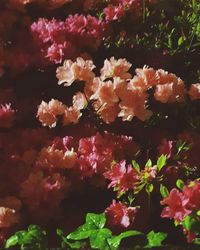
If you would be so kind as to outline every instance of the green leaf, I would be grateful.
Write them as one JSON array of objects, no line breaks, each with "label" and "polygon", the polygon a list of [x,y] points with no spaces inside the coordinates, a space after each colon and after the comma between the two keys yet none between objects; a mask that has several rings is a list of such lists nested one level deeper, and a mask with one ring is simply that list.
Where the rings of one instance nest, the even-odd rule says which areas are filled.
[{"label": "green leaf", "polygon": [[145,168],[149,168],[152,167],[152,162],[150,158],[146,163]]},{"label": "green leaf", "polygon": [[148,244],[144,247],[149,248],[154,247],[158,247],[162,246],[162,242],[166,239],[167,235],[167,233],[160,232],[156,233],[152,230],[153,231],[150,231],[147,235]]},{"label": "green leaf", "polygon": [[179,36],[178,42],[178,46],[181,46],[184,42],[185,40],[183,36],[181,36],[180,38]]},{"label": "green leaf", "polygon": [[157,165],[158,171],[162,171],[161,170],[166,164],[167,159],[166,155],[162,155],[158,158],[157,163]]},{"label": "green leaf", "polygon": [[86,223],[77,228],[74,232],[70,233],[67,237],[67,239],[76,240],[81,240],[89,238],[94,232],[94,231],[98,229],[102,229],[104,226],[106,222],[106,220],[105,213],[100,214],[88,213],[86,216]]},{"label": "green leaf", "polygon": [[86,224],[91,226],[91,228],[103,228],[106,222],[106,218],[105,213],[97,214],[92,213],[88,213],[86,217]]},{"label": "green leaf", "polygon": [[194,217],[190,216],[186,216],[183,222],[182,223],[184,228],[188,230],[189,231],[199,233],[200,231],[200,222],[195,219]]},{"label": "green leaf", "polygon": [[146,192],[149,194],[153,191],[154,187],[152,183],[148,183],[146,186]]},{"label": "green leaf", "polygon": [[200,238],[195,238],[193,242],[194,244],[199,245],[200,245]]},{"label": "green leaf", "polygon": [[183,180],[179,179],[176,181],[176,186],[180,189],[182,190],[184,186],[184,184]]},{"label": "green leaf", "polygon": [[74,231],[67,236],[67,239],[76,240],[80,240],[87,239],[92,234],[95,229],[90,227],[91,226],[87,224],[83,224],[85,225],[82,225],[79,227]]},{"label": "green leaf", "polygon": [[138,236],[144,234],[138,231],[132,230],[131,230],[129,231],[124,232],[117,236],[114,236],[110,239],[108,239],[109,247],[110,245],[111,250],[115,250],[119,248],[117,247],[119,247],[122,240],[122,239],[134,236]]},{"label": "green leaf", "polygon": [[39,226],[35,225],[30,225],[27,231],[24,230],[16,232],[15,234],[8,239],[5,245],[6,245],[6,248],[10,248],[11,246],[20,245],[23,249],[26,247],[30,247],[30,246],[34,248],[34,250],[39,250],[46,249],[47,245],[47,241],[46,232],[42,230]]},{"label": "green leaf", "polygon": [[132,165],[137,172],[139,173],[140,171],[140,167],[138,163],[134,160],[132,160]]},{"label": "green leaf", "polygon": [[112,237],[112,233],[109,229],[105,228],[104,228],[102,229],[101,229],[93,231],[93,232],[90,236],[90,244],[92,248],[93,249],[97,249],[104,250],[109,249],[109,247],[107,239]]},{"label": "green leaf", "polygon": [[9,248],[17,245],[18,243],[18,237],[15,235],[12,236],[6,241],[5,248]]},{"label": "green leaf", "polygon": [[168,191],[167,187],[162,184],[160,186],[160,193],[163,198],[165,198],[169,195],[169,191]]},{"label": "green leaf", "polygon": [[63,247],[67,245],[68,246],[72,249],[80,249],[82,244],[81,243],[81,242],[76,241],[72,243],[67,240],[67,237],[64,236],[64,232],[60,229],[57,229],[56,231],[57,235],[61,237],[62,239],[63,240],[61,245],[63,246]]}]

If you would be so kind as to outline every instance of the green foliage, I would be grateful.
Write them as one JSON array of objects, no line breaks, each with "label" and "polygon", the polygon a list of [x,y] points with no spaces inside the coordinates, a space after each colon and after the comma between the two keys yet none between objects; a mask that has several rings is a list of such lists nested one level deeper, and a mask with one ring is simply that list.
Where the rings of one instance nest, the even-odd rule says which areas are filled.
[{"label": "green foliage", "polygon": [[71,248],[72,249],[80,249],[81,246],[85,240],[89,240],[90,245],[92,249],[107,250],[114,250],[118,249],[122,240],[123,239],[128,237],[140,235],[142,234],[141,232],[132,230],[124,232],[117,236],[113,236],[111,231],[107,228],[105,228],[106,218],[104,213],[100,214],[88,213],[86,217],[86,222],[75,230],[75,231],[64,237],[63,233],[61,230],[57,230],[57,234],[62,238],[64,244]]},{"label": "green foliage", "polygon": [[156,233],[152,230],[153,231],[150,231],[147,235],[148,244],[145,247],[147,248],[158,247],[162,246],[162,242],[166,239],[167,235],[166,233],[160,232]]},{"label": "green foliage", "polygon": [[165,198],[169,195],[169,191],[168,191],[167,187],[162,184],[160,186],[160,193],[163,198]]},{"label": "green foliage", "polygon": [[176,186],[180,189],[182,190],[184,186],[184,182],[180,179],[179,178],[176,182]]},{"label": "green foliage", "polygon": [[167,157],[165,155],[161,155],[158,159],[157,161],[157,165],[158,171],[161,171],[164,166],[165,166],[167,161]]},{"label": "green foliage", "polygon": [[185,217],[183,222],[182,223],[183,227],[189,231],[192,232],[199,233],[200,231],[200,223],[195,216],[191,215],[189,215]]},{"label": "green foliage", "polygon": [[5,248],[7,249],[19,245],[21,250],[29,249],[40,250],[45,250],[47,247],[47,241],[46,232],[42,230],[39,226],[35,225],[30,225],[27,231],[25,230],[19,231],[17,232],[6,241]]}]

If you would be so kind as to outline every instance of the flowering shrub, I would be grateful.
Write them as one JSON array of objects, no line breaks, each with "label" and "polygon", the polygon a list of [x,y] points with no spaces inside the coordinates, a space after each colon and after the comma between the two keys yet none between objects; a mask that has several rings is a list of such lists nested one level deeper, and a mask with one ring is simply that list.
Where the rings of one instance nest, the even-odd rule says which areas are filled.
[{"label": "flowering shrub", "polygon": [[[200,112],[200,72],[198,67],[200,47],[200,3],[196,0],[187,1],[179,0],[107,0],[103,1],[83,0],[1,0],[0,9],[0,249],[14,248],[44,250],[52,248],[69,249],[84,249],[117,250],[120,246],[137,249],[153,248],[176,249],[198,249],[200,242],[200,181],[199,177],[200,163]],[[132,236],[136,237],[135,241],[125,239]]]}]

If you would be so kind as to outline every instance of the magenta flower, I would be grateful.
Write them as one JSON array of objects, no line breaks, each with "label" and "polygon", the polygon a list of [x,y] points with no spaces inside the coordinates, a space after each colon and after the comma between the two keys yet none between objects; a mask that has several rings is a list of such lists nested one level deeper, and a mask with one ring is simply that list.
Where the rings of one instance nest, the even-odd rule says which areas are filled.
[{"label": "magenta flower", "polygon": [[110,180],[111,182],[108,187],[108,188],[113,187],[117,188],[118,192],[125,192],[131,189],[134,189],[139,179],[138,173],[136,171],[131,165],[126,166],[126,161],[124,160],[119,163],[114,165],[110,170],[104,173],[104,177]]},{"label": "magenta flower", "polygon": [[191,213],[191,210],[189,210],[186,208],[188,204],[189,200],[189,199],[175,188],[173,188],[170,193],[168,197],[164,198],[160,203],[162,204],[160,205],[166,205],[168,206],[164,208],[161,214],[161,218],[162,217],[172,218],[179,222],[182,222],[185,217]]},{"label": "magenta flower", "polygon": [[121,228],[126,228],[128,227],[134,222],[136,214],[138,210],[138,208],[134,207],[128,207],[124,204],[120,202],[116,202],[114,199],[112,203],[108,208],[106,208],[105,212],[107,219],[107,223],[109,227],[117,229],[116,228],[116,227]]}]

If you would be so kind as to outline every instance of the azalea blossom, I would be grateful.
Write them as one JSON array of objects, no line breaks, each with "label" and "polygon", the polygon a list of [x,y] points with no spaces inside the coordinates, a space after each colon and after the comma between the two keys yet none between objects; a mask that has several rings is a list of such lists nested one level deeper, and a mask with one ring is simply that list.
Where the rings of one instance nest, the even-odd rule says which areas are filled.
[{"label": "azalea blossom", "polygon": [[104,62],[104,65],[102,69],[101,70],[101,79],[104,80],[108,78],[115,77],[119,77],[123,79],[129,79],[131,78],[131,74],[127,72],[131,67],[132,65],[125,59],[119,59],[117,60],[113,57],[111,57],[109,61],[107,58]]},{"label": "azalea blossom", "polygon": [[182,222],[184,218],[192,212],[192,211],[187,208],[188,202],[189,204],[189,199],[175,188],[173,188],[170,192],[168,197],[164,198],[160,203],[162,204],[160,205],[168,205],[162,210],[161,217],[163,217],[172,218],[179,222]]},{"label": "azalea blossom", "polygon": [[65,60],[63,66],[57,68],[57,73],[56,75],[59,81],[58,82],[59,85],[64,83],[64,86],[69,86],[76,80],[82,81],[89,82],[93,80],[94,76],[93,70],[95,67],[92,61],[90,60],[84,60],[84,59],[80,57],[78,58],[77,58],[76,62],[72,62],[71,60]]},{"label": "azalea blossom", "polygon": [[124,160],[117,164],[114,164],[111,169],[104,173],[104,176],[105,178],[110,180],[111,181],[109,185],[108,184],[108,188],[113,187],[117,189],[119,193],[121,192],[125,192],[127,191],[135,188],[138,181],[139,181],[139,177],[138,174],[134,168],[130,165],[127,165],[126,167],[126,161]]},{"label": "azalea blossom", "polygon": [[37,116],[39,120],[42,124],[44,126],[55,127],[57,122],[57,117],[62,115],[64,114],[66,110],[66,106],[61,102],[57,100],[52,99],[49,103],[42,101],[39,107],[38,106]]},{"label": "azalea blossom", "polygon": [[114,199],[112,203],[108,208],[106,208],[105,212],[108,226],[115,229],[118,228],[127,228],[133,224],[138,210],[138,208],[134,207],[128,207],[124,204],[121,202],[116,202]]}]

